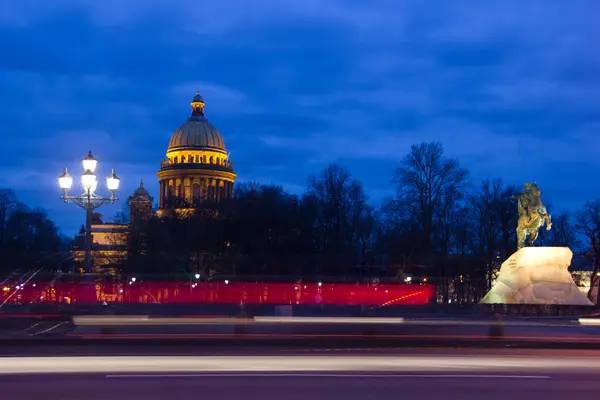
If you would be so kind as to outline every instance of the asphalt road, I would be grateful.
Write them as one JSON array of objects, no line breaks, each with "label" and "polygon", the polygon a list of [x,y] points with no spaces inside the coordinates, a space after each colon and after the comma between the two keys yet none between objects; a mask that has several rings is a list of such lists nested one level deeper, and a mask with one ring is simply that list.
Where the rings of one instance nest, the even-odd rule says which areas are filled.
[{"label": "asphalt road", "polygon": [[60,375],[16,375],[0,376],[0,385],[3,399],[86,400],[119,400],[209,399],[232,400],[255,399],[269,400],[344,399],[375,399],[379,400],[409,398],[432,399],[502,399],[521,400],[542,399],[546,400],[575,398],[581,400],[598,398],[596,375],[583,375],[555,372],[550,374],[510,375],[491,374],[480,371],[477,375],[456,373],[442,374],[414,374],[364,373],[342,374],[331,373],[291,374],[237,374],[228,376],[211,374],[117,376],[64,374]]},{"label": "asphalt road", "polygon": [[166,353],[138,355],[121,353],[86,355],[7,355],[0,357],[0,399],[84,400],[189,399],[199,398],[231,400],[250,399],[274,400],[315,399],[394,399],[418,396],[422,399],[571,399],[597,399],[600,374],[600,351],[565,350],[465,349],[418,349],[387,351],[357,350],[305,352],[273,349],[267,352],[228,354],[208,353],[180,355]]}]

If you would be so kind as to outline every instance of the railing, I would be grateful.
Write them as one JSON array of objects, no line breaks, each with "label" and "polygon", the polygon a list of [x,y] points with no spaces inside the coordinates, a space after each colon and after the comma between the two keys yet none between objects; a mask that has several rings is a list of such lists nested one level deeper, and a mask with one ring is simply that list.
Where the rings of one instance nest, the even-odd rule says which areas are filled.
[{"label": "railing", "polygon": [[233,166],[231,163],[227,164],[221,164],[199,163],[163,163],[161,166],[161,171],[169,170],[188,169],[209,170],[222,171],[226,171],[233,172]]}]

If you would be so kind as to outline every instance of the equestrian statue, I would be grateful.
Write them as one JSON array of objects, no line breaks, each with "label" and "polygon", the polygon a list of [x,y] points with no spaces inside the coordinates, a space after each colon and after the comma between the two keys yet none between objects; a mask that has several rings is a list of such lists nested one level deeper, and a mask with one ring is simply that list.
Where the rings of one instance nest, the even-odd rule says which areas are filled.
[{"label": "equestrian statue", "polygon": [[523,193],[517,194],[511,197],[518,200],[518,222],[516,230],[517,235],[518,249],[525,247],[525,241],[529,236],[529,245],[533,246],[538,236],[538,230],[545,225],[548,231],[552,228],[551,217],[541,200],[541,191],[536,183],[525,183],[525,189]]}]

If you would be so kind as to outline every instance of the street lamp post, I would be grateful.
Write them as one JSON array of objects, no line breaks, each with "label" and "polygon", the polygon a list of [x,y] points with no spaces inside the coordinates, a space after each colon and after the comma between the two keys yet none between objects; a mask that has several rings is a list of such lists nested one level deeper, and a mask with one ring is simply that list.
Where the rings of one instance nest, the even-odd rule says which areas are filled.
[{"label": "street lamp post", "polygon": [[100,196],[95,193],[98,183],[94,172],[96,168],[97,162],[90,151],[88,155],[82,161],[84,171],[81,176],[82,185],[85,191],[81,195],[69,196],[68,192],[71,188],[73,181],[66,168],[63,173],[59,178],[59,185],[63,192],[62,198],[65,203],[73,203],[86,211],[85,253],[84,264],[84,269],[87,273],[92,272],[91,263],[91,254],[92,242],[91,227],[93,210],[105,204],[113,204],[118,198],[114,195],[119,186],[120,180],[116,175],[113,169],[111,174],[107,177],[107,187],[110,193],[110,197],[106,197]]}]

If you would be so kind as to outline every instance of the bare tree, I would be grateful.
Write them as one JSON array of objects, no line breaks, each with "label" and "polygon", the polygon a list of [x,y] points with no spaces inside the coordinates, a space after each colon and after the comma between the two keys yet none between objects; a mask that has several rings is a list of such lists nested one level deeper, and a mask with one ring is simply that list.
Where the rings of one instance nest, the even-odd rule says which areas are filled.
[{"label": "bare tree", "polygon": [[499,200],[496,204],[497,210],[497,214],[500,224],[500,238],[501,240],[500,255],[502,259],[508,258],[516,249],[516,230],[518,219],[517,204],[512,198],[513,195],[517,193],[517,189],[513,184],[504,189]]},{"label": "bare tree", "polygon": [[[423,252],[422,257],[427,257],[427,262],[437,275],[441,278],[440,285],[442,295],[446,304],[448,297],[448,277],[454,275],[447,270],[447,260],[451,215],[452,211],[457,209],[457,205],[462,198],[464,189],[468,186],[468,173],[466,169],[461,168],[457,160],[445,158],[442,143],[423,143],[412,146],[410,151],[395,172],[393,181],[397,184],[397,193],[393,205],[397,213],[404,219],[412,219],[419,235]],[[436,250],[441,254],[443,258],[436,257]]]},{"label": "bare tree", "polygon": [[40,209],[30,209],[19,202],[16,207],[11,211],[6,221],[5,228],[5,242],[3,252],[3,257],[0,258],[0,268],[30,267],[31,265],[40,263],[47,255],[56,253],[64,248],[64,244],[56,226],[51,220],[49,220],[45,211]]},{"label": "bare tree", "polygon": [[486,179],[481,182],[479,190],[471,196],[469,202],[471,206],[476,240],[476,254],[481,257],[485,264],[484,268],[476,268],[477,272],[483,272],[477,274],[479,279],[485,277],[487,284],[487,288],[491,287],[492,277],[492,268],[499,251],[501,239],[502,225],[500,214],[500,205],[503,199],[503,184],[501,179],[496,179],[492,181]]},{"label": "bare tree", "polygon": [[365,230],[369,227],[369,220],[372,210],[366,203],[367,199],[362,186],[359,182],[352,178],[348,170],[338,165],[332,164],[325,168],[319,175],[310,177],[305,200],[313,204],[314,224],[316,232],[316,245],[325,255],[330,257],[336,255],[341,264],[337,267],[343,266],[344,261],[339,260],[339,256],[343,256],[347,259],[356,256],[361,243],[367,244],[366,238],[372,233]]},{"label": "bare tree", "polygon": [[127,225],[131,222],[130,219],[131,209],[128,201],[125,201],[120,211],[117,212],[114,217],[110,218],[115,223],[120,224]]},{"label": "bare tree", "polygon": [[451,253],[465,257],[473,253],[473,225],[470,212],[470,208],[467,205],[459,204],[452,214],[450,222],[451,226],[451,244],[452,248]]},{"label": "bare tree", "polygon": [[380,262],[395,266],[399,268],[398,275],[403,274],[413,260],[413,256],[422,253],[422,245],[416,222],[408,217],[398,213],[394,202],[388,201],[383,205],[379,211],[378,216],[379,223],[376,240],[380,255],[379,256]]},{"label": "bare tree", "polygon": [[10,189],[0,188],[0,248],[1,250],[4,244],[6,230],[6,226],[10,213],[16,208],[18,203],[16,197],[15,193]]},{"label": "bare tree", "polygon": [[600,199],[592,202],[587,202],[579,213],[577,219],[577,228],[580,233],[586,236],[591,247],[591,254],[594,266],[590,282],[590,289],[588,293],[588,298],[593,301],[594,289],[596,292],[596,304],[600,304],[600,290],[599,286],[600,280]]},{"label": "bare tree", "polygon": [[498,205],[502,196],[503,188],[502,180],[498,179],[492,181],[486,179],[481,182],[479,190],[470,197],[470,204],[472,208],[477,238],[478,253],[486,255],[488,262],[491,262],[494,254],[498,249],[501,228],[498,213]]},{"label": "bare tree", "polygon": [[573,222],[571,214],[564,212],[552,217],[552,229],[550,232],[550,243],[554,246],[561,246],[573,248],[579,247],[581,244],[578,238],[578,229],[577,224]]},{"label": "bare tree", "polygon": [[438,220],[444,214],[445,208],[452,206],[452,201],[458,199],[460,194],[467,185],[468,171],[460,167],[458,160],[445,158],[443,154],[443,146],[439,143],[424,143],[412,146],[409,153],[402,162],[401,166],[397,168],[394,174],[394,181],[397,185],[397,195],[395,200],[396,210],[404,216],[409,216],[417,222],[421,232],[425,247],[429,251],[433,250],[436,228],[434,221]]}]

